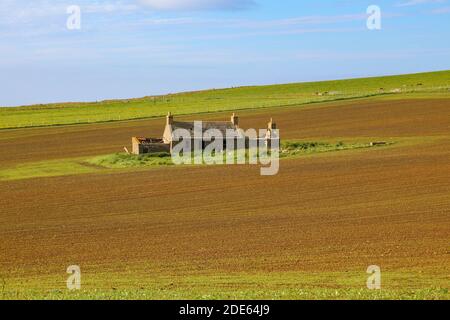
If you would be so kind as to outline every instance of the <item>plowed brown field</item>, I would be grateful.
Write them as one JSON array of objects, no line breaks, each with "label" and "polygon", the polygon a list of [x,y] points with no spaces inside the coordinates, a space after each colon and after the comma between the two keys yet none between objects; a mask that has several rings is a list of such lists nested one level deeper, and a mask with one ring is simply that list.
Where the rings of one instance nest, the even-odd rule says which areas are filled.
[{"label": "plowed brown field", "polygon": [[[412,138],[419,142],[410,145],[283,160],[278,176],[261,177],[257,166],[220,166],[187,168],[169,167],[137,172],[85,175],[0,182],[0,271],[3,278],[34,280],[43,275],[51,277],[58,273],[57,280],[64,284],[65,270],[71,264],[81,265],[87,273],[122,272],[136,276],[147,273],[171,275],[176,283],[176,275],[207,277],[222,274],[289,274],[293,272],[326,274],[361,271],[364,285],[365,269],[374,263],[388,272],[414,271],[425,274],[426,282],[411,284],[411,288],[447,287],[450,264],[450,99],[428,100],[361,101],[295,108],[240,112],[242,127],[263,127],[271,115],[278,123],[283,138],[314,139],[363,137],[386,138]],[[0,132],[0,167],[26,162],[115,152],[128,145],[131,135],[159,136],[164,122],[160,119],[141,121],[67,127],[20,130]],[[224,118],[228,114],[213,114],[191,118]],[[107,286],[108,280],[97,280],[91,275],[91,283]],[[207,292],[207,284],[199,284]],[[127,287],[125,278],[121,283]]]}]

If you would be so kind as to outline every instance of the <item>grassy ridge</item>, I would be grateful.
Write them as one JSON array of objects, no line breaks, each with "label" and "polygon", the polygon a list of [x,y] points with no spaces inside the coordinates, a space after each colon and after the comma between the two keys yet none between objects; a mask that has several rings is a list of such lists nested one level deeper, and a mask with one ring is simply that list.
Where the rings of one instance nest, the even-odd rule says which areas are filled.
[{"label": "grassy ridge", "polygon": [[153,117],[165,115],[169,110],[174,114],[189,114],[230,110],[249,109],[312,103],[390,94],[413,93],[450,93],[450,71],[437,72],[381,77],[355,79],[265,86],[244,87],[183,93],[160,96],[151,96],[137,99],[121,100],[115,100],[87,103],[65,103],[6,108],[0,108],[0,129],[9,128],[43,126],[112,121]]}]

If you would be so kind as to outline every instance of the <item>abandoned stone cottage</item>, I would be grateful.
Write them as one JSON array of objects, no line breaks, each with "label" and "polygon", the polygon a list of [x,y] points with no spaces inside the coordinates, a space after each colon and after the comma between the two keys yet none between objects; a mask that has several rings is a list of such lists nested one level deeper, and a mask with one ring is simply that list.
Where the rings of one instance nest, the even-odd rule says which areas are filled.
[{"label": "abandoned stone cottage", "polygon": [[175,121],[173,116],[170,112],[166,118],[166,124],[162,138],[150,138],[132,137],[132,153],[137,155],[151,153],[166,152],[170,153],[175,145],[187,142],[175,136],[176,129],[183,129],[189,132],[192,140],[190,144],[193,148],[196,143],[203,149],[216,139],[215,135],[211,132],[220,132],[223,138],[223,148],[230,144],[237,148],[241,146],[247,148],[252,145],[251,140],[255,143],[261,142],[258,140],[263,140],[266,145],[270,147],[275,139],[280,140],[275,131],[277,128],[276,124],[271,119],[266,130],[264,135],[260,136],[248,136],[239,126],[239,118],[234,112],[229,121],[214,122],[208,121],[202,121],[201,134],[195,128],[195,121],[185,122]]}]

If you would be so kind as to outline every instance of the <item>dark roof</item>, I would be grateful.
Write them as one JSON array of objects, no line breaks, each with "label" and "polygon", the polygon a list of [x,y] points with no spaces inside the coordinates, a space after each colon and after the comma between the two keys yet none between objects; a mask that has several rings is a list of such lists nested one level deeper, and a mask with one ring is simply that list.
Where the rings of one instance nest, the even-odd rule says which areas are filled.
[{"label": "dark roof", "polygon": [[140,145],[145,145],[159,143],[164,143],[163,139],[149,138],[134,137],[134,139],[136,139],[138,143],[142,144]]},{"label": "dark roof", "polygon": [[[238,128],[230,122],[213,122],[207,121],[209,122],[202,121],[202,134],[203,134],[208,130],[212,129],[216,129],[220,131],[225,138],[226,134],[227,129],[228,130],[232,130],[238,133]],[[177,129],[185,129],[189,131],[193,134],[194,132],[194,122],[182,122],[174,121],[171,126],[172,126],[172,132]]]}]

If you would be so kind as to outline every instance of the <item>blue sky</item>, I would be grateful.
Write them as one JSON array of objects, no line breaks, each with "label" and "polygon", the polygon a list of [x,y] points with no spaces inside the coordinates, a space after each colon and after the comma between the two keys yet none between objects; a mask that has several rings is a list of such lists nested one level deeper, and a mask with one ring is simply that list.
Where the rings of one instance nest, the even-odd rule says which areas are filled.
[{"label": "blue sky", "polygon": [[[91,101],[115,98],[126,98],[190,90],[248,85],[309,81],[450,69],[450,0],[371,0],[304,1],[294,0],[96,0],[1,0],[0,8],[0,106],[69,101]],[[382,13],[382,30],[369,30],[366,25],[367,15],[366,10],[369,5],[379,5]],[[66,11],[69,5],[78,5],[81,9],[81,30],[67,30],[66,23],[69,16]]]}]

